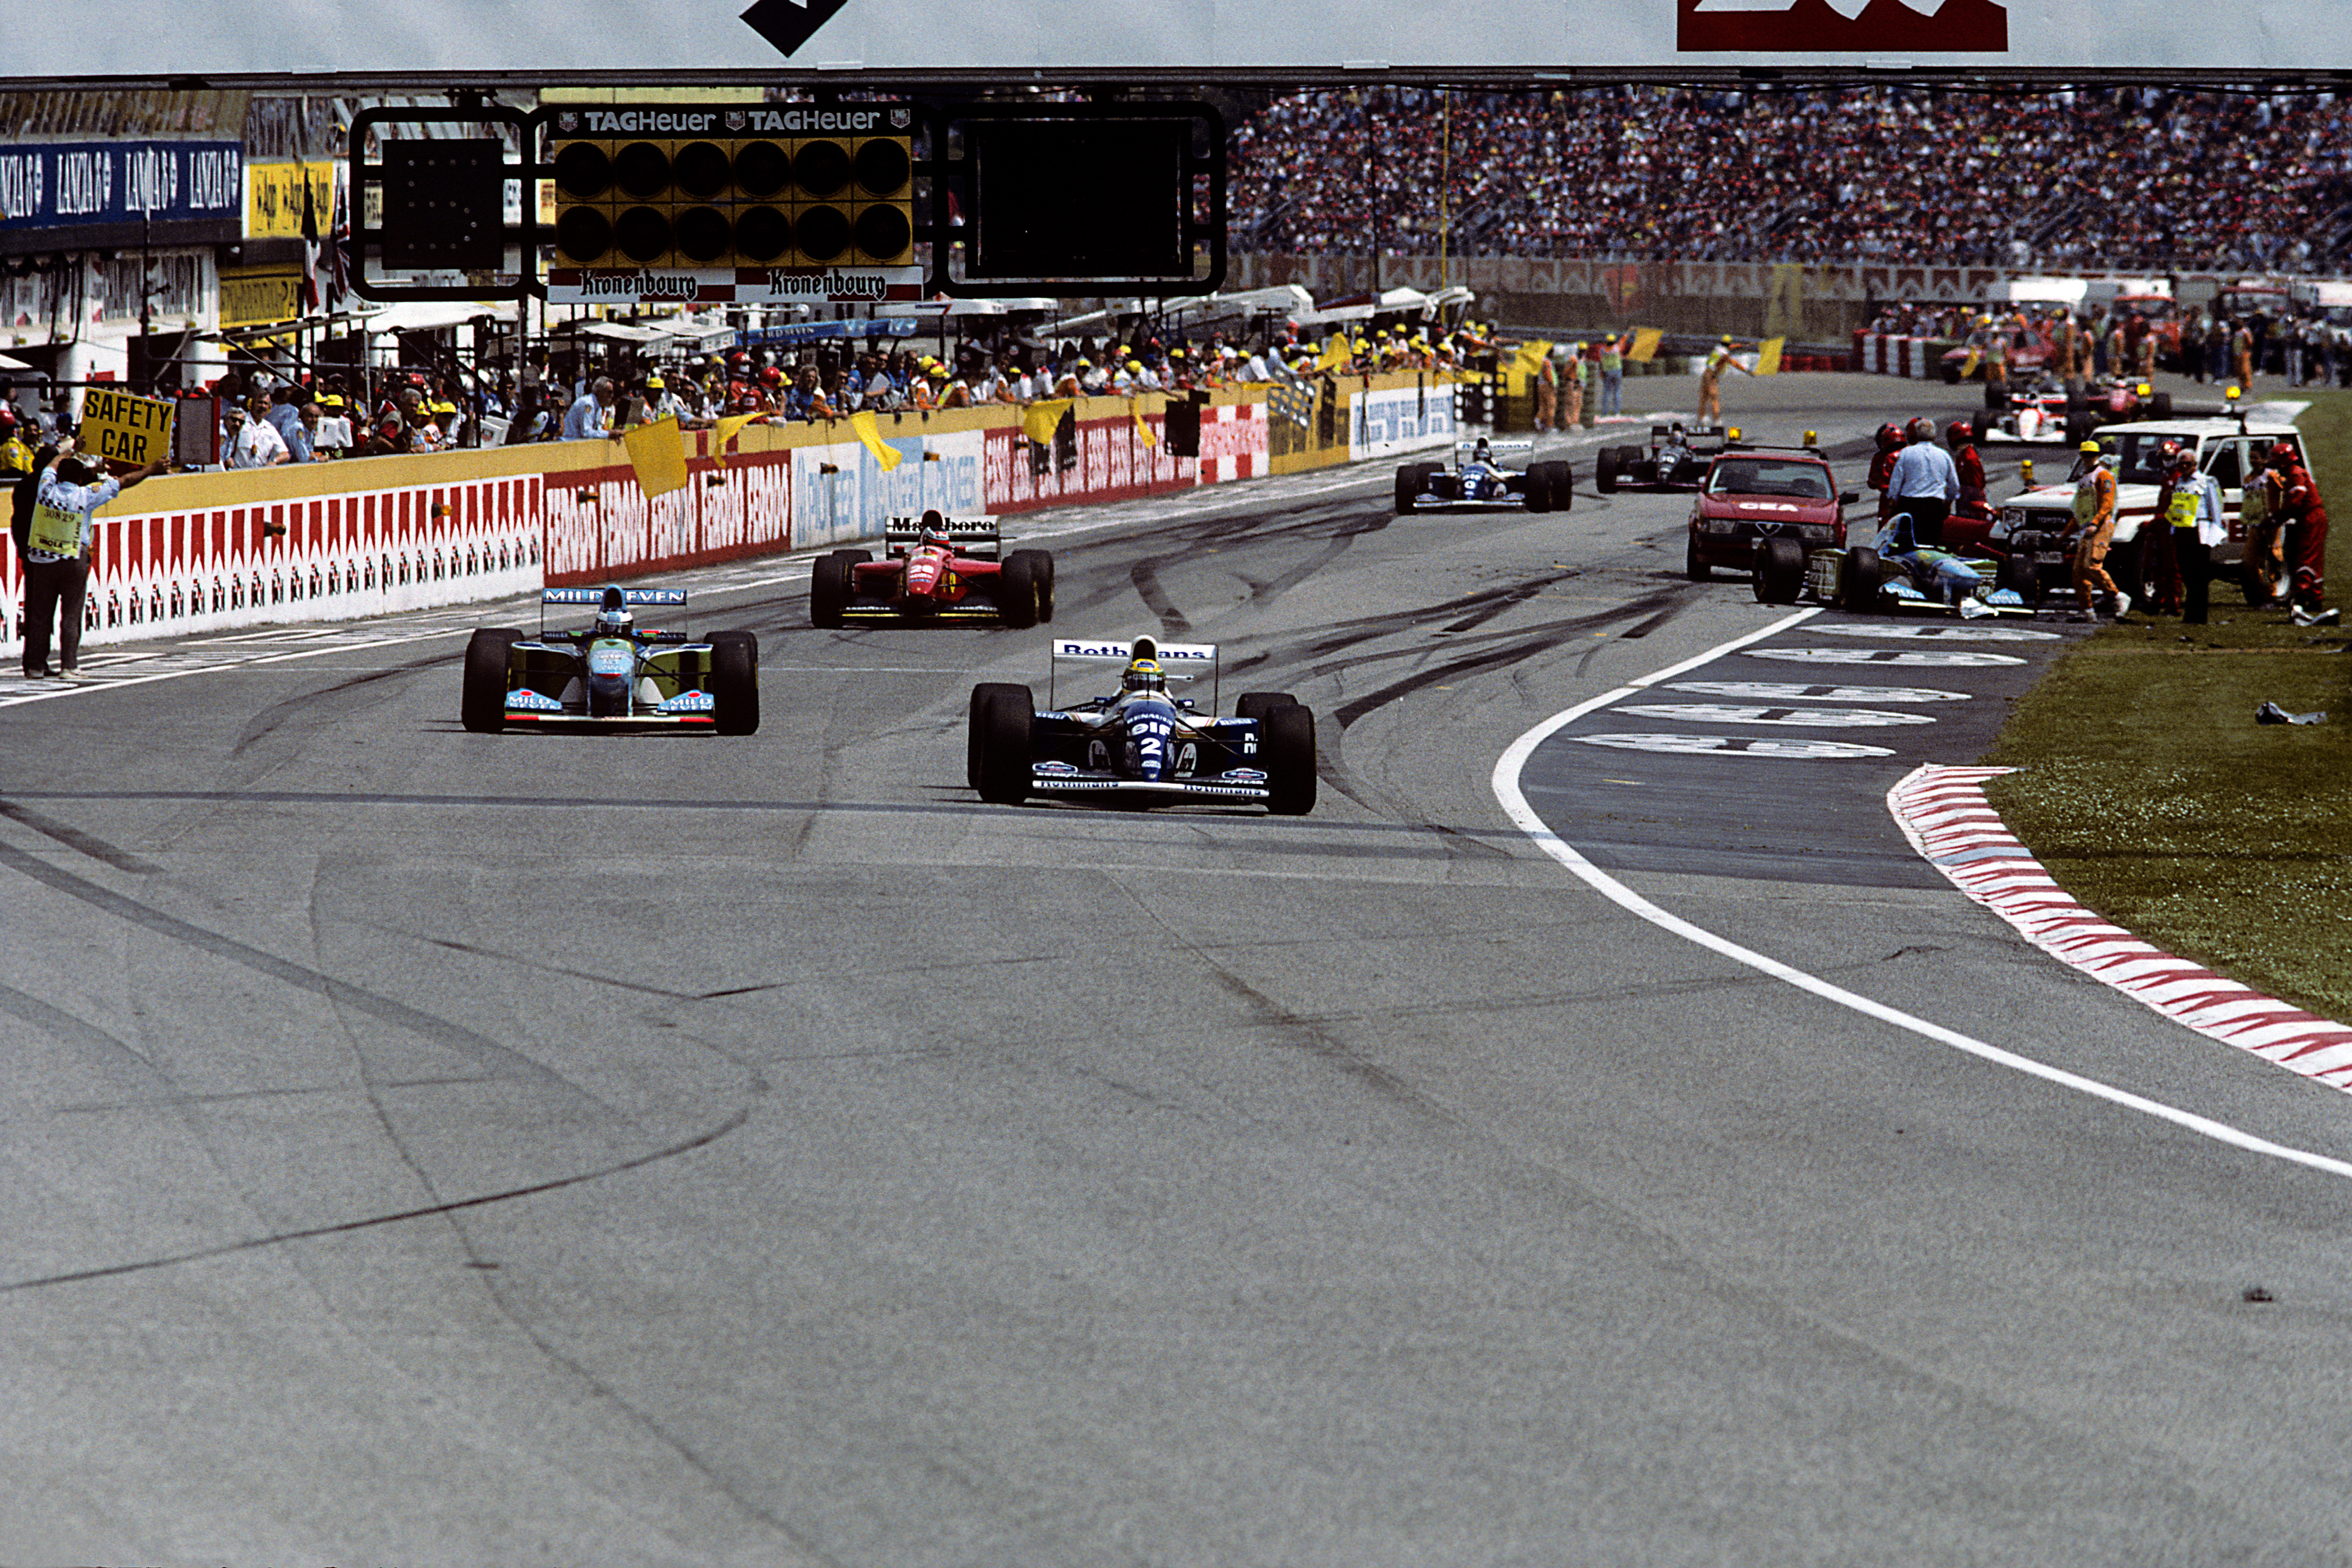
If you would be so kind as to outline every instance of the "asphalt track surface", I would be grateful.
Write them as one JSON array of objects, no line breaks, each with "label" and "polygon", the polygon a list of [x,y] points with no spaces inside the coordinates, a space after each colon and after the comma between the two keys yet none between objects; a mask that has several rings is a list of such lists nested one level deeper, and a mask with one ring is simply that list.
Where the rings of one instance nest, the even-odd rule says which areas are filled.
[{"label": "asphalt track surface", "polygon": [[[1681,578],[1682,496],[1594,496],[1586,437],[1572,513],[1391,518],[1386,472],[1277,480],[1034,522],[1058,554],[1061,633],[1217,640],[1225,689],[1289,689],[1318,710],[1323,798],[1310,817],[981,805],[961,784],[964,695],[974,679],[1045,680],[1045,631],[809,629],[803,567],[777,562],[696,579],[698,623],[759,633],[765,723],[754,738],[464,734],[455,721],[464,615],[92,653],[103,689],[0,690],[4,1269],[0,1283],[0,1563],[794,1564],[2340,1563],[2352,1559],[2346,1180],[2083,1091],[2105,1085],[2296,1151],[2352,1157],[2345,1098],[2200,1037],[2047,961],[1916,863],[1882,798],[1916,762],[1969,763],[2057,642],[1915,638],[1755,605],[1745,582]],[[1570,875],[1505,814],[1496,762],[1556,714],[1686,664],[1558,728],[1515,773],[1542,823],[1633,897],[1826,984],[1804,990],[1666,927]],[[1821,375],[1730,388],[1767,435],[1813,423],[1842,447],[1926,390]],[[2055,1083],[1887,1021],[1908,1014],[2077,1079]],[[1915,650],[2000,650],[2024,664],[1888,665]],[[1812,710],[1934,715],[1929,722],[1792,722]],[[1759,658],[1770,648],[1867,653],[1860,664]],[[1885,751],[1788,755],[1792,737]]]}]

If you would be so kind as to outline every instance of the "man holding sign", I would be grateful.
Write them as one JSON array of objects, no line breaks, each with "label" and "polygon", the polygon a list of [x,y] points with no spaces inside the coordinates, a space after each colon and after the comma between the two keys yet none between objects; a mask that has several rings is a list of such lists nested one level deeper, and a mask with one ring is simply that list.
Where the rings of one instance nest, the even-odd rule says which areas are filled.
[{"label": "man holding sign", "polygon": [[[128,489],[140,483],[164,465],[168,447],[117,479],[72,453],[68,441],[54,462],[42,467],[32,481],[37,487],[23,557],[25,596],[23,668],[27,678],[57,674],[68,681],[84,679],[77,668],[92,538],[90,513]],[[53,616],[56,620],[60,668],[53,672],[47,666]]]}]

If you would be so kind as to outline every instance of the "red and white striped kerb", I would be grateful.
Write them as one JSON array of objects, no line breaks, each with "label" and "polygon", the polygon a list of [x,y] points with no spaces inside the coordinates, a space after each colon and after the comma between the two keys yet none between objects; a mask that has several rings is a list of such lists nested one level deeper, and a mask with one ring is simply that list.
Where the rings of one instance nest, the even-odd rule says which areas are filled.
[{"label": "red and white striped kerb", "polygon": [[1984,781],[2012,770],[1926,765],[1900,781],[1886,797],[1893,816],[1918,852],[1971,900],[1993,910],[2040,949],[2197,1032],[2339,1089],[2352,1089],[2352,1027],[2318,1016],[2156,948],[2077,903],[2007,827],[1984,796]]}]

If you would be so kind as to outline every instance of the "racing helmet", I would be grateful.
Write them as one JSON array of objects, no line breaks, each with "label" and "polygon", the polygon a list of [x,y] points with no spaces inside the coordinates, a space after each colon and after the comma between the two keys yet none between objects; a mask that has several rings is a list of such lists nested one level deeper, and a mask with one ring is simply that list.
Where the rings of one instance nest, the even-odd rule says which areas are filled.
[{"label": "racing helmet", "polygon": [[615,584],[603,590],[593,628],[599,636],[628,636],[633,625],[633,616],[628,605],[625,593]]},{"label": "racing helmet", "polygon": [[1490,462],[1492,458],[1491,448],[1487,437],[1481,437],[1476,439],[1473,454],[1473,460],[1483,463]]},{"label": "racing helmet", "polygon": [[1685,437],[1687,433],[1685,426],[1681,422],[1677,421],[1671,424],[1669,429],[1669,436],[1671,439],[1678,444]]},{"label": "racing helmet", "polygon": [[935,509],[924,511],[919,525],[919,543],[926,545],[949,545],[952,542],[950,531],[943,514]]},{"label": "racing helmet", "polygon": [[1948,445],[1955,451],[1973,439],[1974,433],[1972,426],[1967,421],[1955,420],[1947,428],[1946,434]]},{"label": "racing helmet", "polygon": [[1147,657],[1139,657],[1131,660],[1122,676],[1122,690],[1129,693],[1146,692],[1164,693],[1167,688],[1165,673],[1156,659]]},{"label": "racing helmet", "polygon": [[1902,431],[1896,424],[1891,421],[1883,424],[1877,432],[1875,438],[1878,448],[1882,451],[1891,450],[1902,444]]},{"label": "racing helmet", "polygon": [[2273,446],[2269,454],[2269,466],[2275,468],[2293,468],[2299,460],[2299,455],[2293,444],[2286,441],[2280,441]]}]

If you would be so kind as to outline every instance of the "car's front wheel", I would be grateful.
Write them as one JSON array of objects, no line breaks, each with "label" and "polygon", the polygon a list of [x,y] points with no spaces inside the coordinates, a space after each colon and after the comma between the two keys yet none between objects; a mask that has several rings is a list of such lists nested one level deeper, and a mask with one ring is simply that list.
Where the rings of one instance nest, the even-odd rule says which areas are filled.
[{"label": "car's front wheel", "polygon": [[1754,592],[1758,602],[1765,604],[1794,604],[1801,588],[1805,564],[1805,552],[1798,541],[1778,537],[1761,541],[1756,555],[1754,568]]},{"label": "car's front wheel", "polygon": [[1274,709],[1261,719],[1260,757],[1268,778],[1268,810],[1275,815],[1306,815],[1316,804],[1318,781],[1313,711],[1304,706],[1293,704]]},{"label": "car's front wheel", "polygon": [[977,731],[977,789],[982,800],[994,804],[1019,805],[1026,798],[1032,775],[1034,714],[1033,695],[1024,685],[976,700],[972,721]]},{"label": "car's front wheel", "polygon": [[483,628],[472,633],[465,658],[461,691],[461,724],[468,731],[496,733],[503,729],[511,648],[524,637],[520,630]]},{"label": "car's front wheel", "polygon": [[760,721],[756,635],[741,629],[713,633],[709,684],[716,731],[725,735],[747,735],[756,732]]}]

